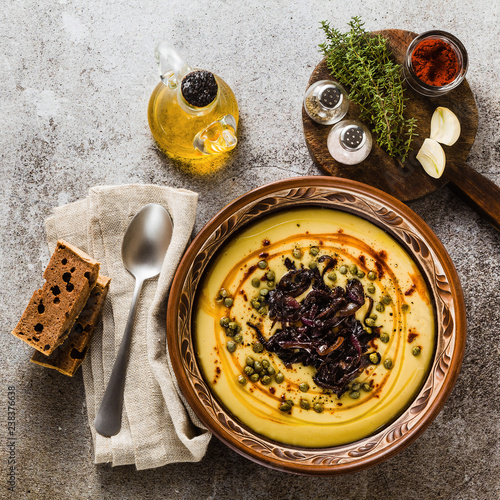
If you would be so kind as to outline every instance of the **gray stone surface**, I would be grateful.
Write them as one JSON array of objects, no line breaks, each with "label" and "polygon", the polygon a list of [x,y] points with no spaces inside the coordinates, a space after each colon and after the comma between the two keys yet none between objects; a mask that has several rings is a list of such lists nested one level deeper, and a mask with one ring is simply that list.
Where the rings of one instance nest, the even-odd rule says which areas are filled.
[{"label": "gray stone surface", "polygon": [[[468,164],[500,185],[498,124],[500,119],[498,39],[499,14],[497,2],[368,0],[362,2],[271,0],[264,2],[211,0],[129,2],[125,0],[6,0],[0,10],[0,151],[2,178],[0,185],[1,381],[1,498],[7,497],[7,390],[14,385],[16,396],[16,488],[13,498],[55,499],[84,498],[254,499],[259,498],[423,498],[490,499],[499,497],[498,354],[500,267],[499,234],[446,188],[409,206],[425,219],[449,251],[461,278],[467,306],[468,336],[464,362],[456,387],[441,413],[414,444],[382,465],[353,475],[333,478],[297,477],[266,469],[247,460],[213,438],[206,456],[200,463],[171,465],[155,470],[138,472],[132,467],[93,466],[81,373],[72,380],[29,363],[30,349],[9,334],[40,279],[49,257],[45,246],[43,221],[53,207],[84,197],[90,185],[149,182],[193,189],[201,193],[196,231],[229,201],[264,182],[295,176],[319,174],[304,145],[300,115],[301,101],[311,70],[321,60],[316,46],[322,39],[317,23],[326,18],[342,29],[352,15],[362,14],[368,29],[401,28],[420,32],[435,28],[454,32],[464,43],[470,53],[469,81],[477,100],[481,122]],[[157,81],[153,52],[155,42],[167,36],[174,40],[192,65],[204,67],[222,75],[236,93],[241,111],[240,143],[232,163],[213,177],[201,178],[182,172],[156,149],[149,132],[146,116],[147,100]]]}]

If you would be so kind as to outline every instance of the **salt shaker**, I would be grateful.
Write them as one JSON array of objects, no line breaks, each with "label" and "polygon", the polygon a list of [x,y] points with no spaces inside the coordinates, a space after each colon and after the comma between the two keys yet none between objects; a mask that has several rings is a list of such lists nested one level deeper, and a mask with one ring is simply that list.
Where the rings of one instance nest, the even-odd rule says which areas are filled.
[{"label": "salt shaker", "polygon": [[338,123],[331,129],[327,139],[328,150],[333,158],[340,163],[348,165],[353,165],[361,162],[367,157],[371,150],[372,146],[372,137],[370,132],[366,126],[360,122],[352,120],[345,120]]},{"label": "salt shaker", "polygon": [[336,82],[329,80],[321,80],[310,86],[304,97],[304,107],[306,112],[311,119],[317,123],[324,125],[331,125],[341,120],[347,113],[349,106],[349,101],[347,93],[343,86]]}]

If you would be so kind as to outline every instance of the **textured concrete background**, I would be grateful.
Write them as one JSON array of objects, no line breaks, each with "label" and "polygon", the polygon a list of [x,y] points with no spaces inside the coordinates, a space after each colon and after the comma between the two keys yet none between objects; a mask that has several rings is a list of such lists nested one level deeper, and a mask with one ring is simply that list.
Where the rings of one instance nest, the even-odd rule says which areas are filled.
[{"label": "textured concrete background", "polygon": [[[500,267],[499,234],[446,188],[409,205],[431,226],[448,250],[456,266],[464,288],[469,328],[464,364],[454,392],[435,421],[413,445],[382,465],[354,475],[332,478],[298,477],[272,471],[246,460],[213,438],[206,457],[199,464],[179,464],[137,473],[133,467],[93,466],[81,374],[71,379],[29,363],[30,349],[9,334],[22,312],[48,261],[43,224],[52,207],[85,197],[89,187],[97,184],[154,183],[192,189],[201,193],[196,231],[230,200],[265,182],[300,175],[319,175],[304,145],[300,116],[301,100],[311,71],[321,58],[316,47],[323,40],[317,22],[327,19],[342,30],[352,15],[361,14],[369,30],[400,28],[420,32],[435,28],[451,31],[463,41],[470,55],[469,82],[477,100],[480,118],[478,134],[468,164],[499,184],[499,4],[488,0],[431,0],[297,1],[183,0],[130,2],[126,0],[5,0],[0,11],[0,148],[2,175],[0,186],[1,373],[0,378],[1,498],[7,497],[7,389],[14,385],[16,394],[16,498],[54,499],[79,498],[259,499],[264,498],[445,498],[490,499],[499,497],[498,354]],[[190,63],[218,73],[229,83],[238,98],[241,114],[240,142],[232,164],[210,179],[185,174],[158,152],[150,136],[146,116],[147,100],[158,80],[153,55],[154,43],[167,36],[174,40]]]}]

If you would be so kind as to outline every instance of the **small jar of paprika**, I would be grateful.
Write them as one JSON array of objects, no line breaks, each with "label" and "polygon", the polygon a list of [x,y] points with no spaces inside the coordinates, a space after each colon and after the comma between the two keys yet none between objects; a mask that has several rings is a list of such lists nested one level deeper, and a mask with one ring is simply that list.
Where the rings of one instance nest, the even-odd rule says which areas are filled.
[{"label": "small jar of paprika", "polygon": [[409,45],[403,65],[403,74],[409,86],[420,94],[431,97],[439,96],[447,93],[460,85],[465,77],[468,65],[468,57],[465,47],[455,36],[446,32],[436,30],[426,32],[416,37]]}]

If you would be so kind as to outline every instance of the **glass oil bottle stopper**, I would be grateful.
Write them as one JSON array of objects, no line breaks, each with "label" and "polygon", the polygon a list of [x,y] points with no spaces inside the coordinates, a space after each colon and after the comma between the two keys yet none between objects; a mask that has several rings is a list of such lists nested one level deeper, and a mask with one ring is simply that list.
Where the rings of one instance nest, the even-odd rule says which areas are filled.
[{"label": "glass oil bottle stopper", "polygon": [[329,80],[322,80],[311,85],[304,95],[304,108],[309,117],[317,123],[325,125],[331,125],[341,120],[347,113],[349,106],[349,101],[347,93],[343,86],[336,82]]},{"label": "glass oil bottle stopper", "polygon": [[344,120],[335,125],[330,131],[327,140],[328,149],[332,157],[341,164],[352,165],[362,162],[370,153],[372,146],[372,137],[370,132],[366,126],[360,122],[352,120]]}]

